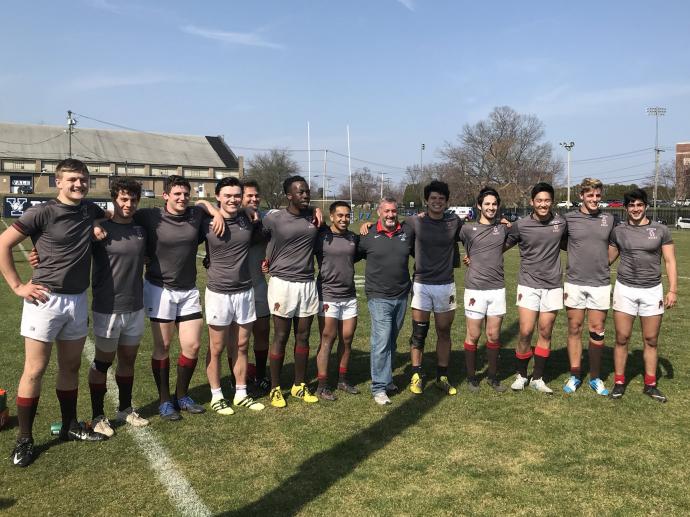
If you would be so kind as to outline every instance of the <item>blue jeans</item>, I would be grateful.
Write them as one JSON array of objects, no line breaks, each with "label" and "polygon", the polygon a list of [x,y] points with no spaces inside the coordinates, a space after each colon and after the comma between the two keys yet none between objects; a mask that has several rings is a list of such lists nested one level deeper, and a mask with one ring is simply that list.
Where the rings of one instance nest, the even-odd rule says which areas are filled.
[{"label": "blue jeans", "polygon": [[372,384],[371,388],[372,394],[385,392],[387,385],[393,382],[392,372],[393,364],[393,359],[397,346],[396,342],[399,332],[402,327],[407,305],[407,296],[396,299],[375,298],[367,300],[371,321],[370,354]]}]

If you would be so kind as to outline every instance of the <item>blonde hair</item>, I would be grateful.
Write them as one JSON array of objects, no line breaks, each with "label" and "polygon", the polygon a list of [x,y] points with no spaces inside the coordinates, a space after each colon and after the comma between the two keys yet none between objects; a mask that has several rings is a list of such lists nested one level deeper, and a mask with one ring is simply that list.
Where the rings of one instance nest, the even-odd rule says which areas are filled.
[{"label": "blonde hair", "polygon": [[602,190],[603,188],[603,184],[601,180],[593,178],[584,178],[580,186],[580,193],[583,194],[588,191],[597,189]]}]

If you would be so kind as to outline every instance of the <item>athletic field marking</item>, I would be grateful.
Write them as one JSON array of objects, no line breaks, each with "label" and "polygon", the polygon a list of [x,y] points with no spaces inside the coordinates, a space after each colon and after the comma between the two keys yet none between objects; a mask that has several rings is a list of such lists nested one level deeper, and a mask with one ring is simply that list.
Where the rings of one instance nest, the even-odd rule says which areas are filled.
[{"label": "athletic field marking", "polygon": [[[185,476],[177,470],[173,461],[165,449],[156,438],[155,433],[147,427],[137,428],[129,426],[128,431],[136,444],[141,450],[150,463],[150,467],[156,474],[160,482],[164,487],[178,511],[185,516],[209,516],[213,514],[199,497]],[[116,406],[119,404],[119,391],[111,369],[109,368],[107,378],[107,396],[112,404]],[[87,338],[83,352],[84,356],[90,364],[95,354],[95,347],[91,339]],[[22,242],[19,246],[28,262],[28,253]],[[3,218],[3,224],[8,227]]]}]

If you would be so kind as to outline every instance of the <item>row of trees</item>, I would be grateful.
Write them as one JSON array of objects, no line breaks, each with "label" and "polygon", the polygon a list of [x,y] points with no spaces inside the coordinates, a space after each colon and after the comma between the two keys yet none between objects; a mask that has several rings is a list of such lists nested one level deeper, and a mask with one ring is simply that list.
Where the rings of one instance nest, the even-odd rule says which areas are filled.
[{"label": "row of trees", "polygon": [[[498,190],[506,207],[524,206],[528,203],[530,190],[536,182],[545,181],[556,185],[562,184],[564,167],[561,160],[556,159],[553,145],[545,141],[544,124],[534,115],[521,114],[506,105],[494,109],[486,119],[473,124],[465,124],[454,142],[446,142],[440,152],[440,161],[426,165],[421,170],[419,166],[407,167],[404,180],[399,184],[386,184],[385,194],[393,196],[407,204],[422,205],[423,186],[433,179],[439,179],[448,183],[451,191],[450,205],[469,205],[483,186],[490,185]],[[255,155],[248,163],[248,176],[259,181],[265,201],[271,208],[283,203],[282,182],[286,177],[298,173],[299,167],[287,150],[277,149]],[[352,173],[352,199],[355,204],[375,203],[380,198],[381,178],[366,167]],[[674,195],[675,169],[674,165],[664,165],[660,170],[659,199],[672,199]],[[350,199],[349,185],[342,185],[335,197],[341,199]],[[605,195],[608,199],[622,198],[613,185]],[[650,181],[643,182],[644,186],[653,185],[653,176]]]}]

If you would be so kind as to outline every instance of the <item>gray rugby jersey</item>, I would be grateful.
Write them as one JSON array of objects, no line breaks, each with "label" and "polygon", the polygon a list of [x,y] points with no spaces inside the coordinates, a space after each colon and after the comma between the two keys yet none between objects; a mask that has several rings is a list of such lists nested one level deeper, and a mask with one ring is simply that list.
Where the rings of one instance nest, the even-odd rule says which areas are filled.
[{"label": "gray rugby jersey", "polygon": [[577,210],[568,213],[564,216],[567,223],[567,264],[566,281],[575,285],[599,287],[610,285],[610,270],[608,262],[608,244],[612,230],[619,222],[617,217],[600,211],[592,215]]},{"label": "gray rugby jersey", "polygon": [[137,311],[143,308],[143,268],[146,249],[146,235],[144,227],[132,223],[126,224],[116,223],[112,221],[105,221],[102,226],[107,232],[106,239],[94,243],[93,258],[92,291],[92,307],[93,311],[106,314],[123,313]]},{"label": "gray rugby jersey", "polygon": [[204,218],[205,212],[197,207],[193,206],[187,208],[183,215],[173,215],[163,208],[155,208],[139,209],[134,216],[135,221],[146,229],[147,237],[147,255],[151,259],[146,269],[145,278],[152,284],[174,290],[189,290],[196,287],[196,257],[199,241],[201,224]]},{"label": "gray rugby jersey", "polygon": [[564,219],[559,215],[554,215],[548,222],[541,222],[531,215],[515,222],[509,230],[506,242],[510,247],[518,242],[521,257],[518,281],[520,285],[537,289],[553,289],[562,287],[562,270],[560,260],[560,246],[561,240],[567,229],[567,225]]},{"label": "gray rugby jersey", "polygon": [[269,261],[269,274],[286,281],[297,282],[306,282],[314,279],[314,262],[313,257],[315,241],[318,230],[312,223],[312,211],[304,211],[298,215],[294,215],[286,210],[286,208],[267,215],[262,219],[264,230],[271,236],[267,247],[267,257]]},{"label": "gray rugby jersey", "polygon": [[413,240],[414,246],[413,251],[415,259],[414,281],[422,284],[435,285],[442,285],[454,282],[453,262],[455,249],[455,244],[459,239],[459,235],[463,222],[455,215],[446,215],[440,220],[433,219],[428,214],[424,217],[414,216],[405,219],[403,224],[405,231]]},{"label": "gray rugby jersey", "polygon": [[354,264],[359,258],[357,251],[359,243],[359,237],[352,232],[348,231],[343,234],[333,233],[328,226],[320,227],[315,247],[315,253],[319,267],[319,272],[317,278],[317,288],[320,300],[334,301],[350,299],[356,297],[356,292],[354,280]]},{"label": "gray rugby jersey", "polygon": [[501,289],[505,287],[504,274],[503,248],[508,232],[507,226],[500,224],[483,224],[476,222],[471,222],[463,225],[460,232],[460,239],[463,243],[467,254],[470,258],[470,266],[465,270],[464,284],[466,288],[480,290]]},{"label": "gray rugby jersey", "polygon": [[86,290],[89,285],[92,251],[92,233],[95,220],[105,217],[104,211],[95,204],[87,200],[82,201],[79,205],[68,205],[54,199],[33,207],[23,214],[12,226],[23,235],[29,236],[38,253],[40,263],[33,271],[32,282],[46,286],[53,292],[63,294],[77,294]]},{"label": "gray rugby jersey", "polygon": [[662,254],[661,247],[666,244],[672,244],[673,240],[667,227],[661,223],[651,222],[649,224],[637,226],[626,223],[616,226],[611,235],[610,244],[618,249],[620,256],[620,260],[617,271],[617,281],[629,287],[642,288],[650,288],[661,284],[661,268],[660,264]]},{"label": "gray rugby jersey", "polygon": [[248,290],[253,285],[249,268],[248,255],[254,229],[252,222],[244,211],[239,211],[235,217],[225,219],[225,231],[222,237],[218,237],[211,228],[213,218],[205,216],[201,232],[206,240],[207,255],[210,263],[207,273],[207,287],[216,293],[229,294]]}]

